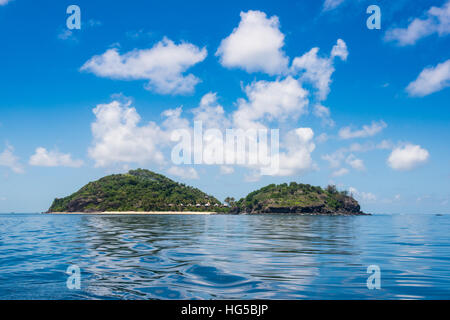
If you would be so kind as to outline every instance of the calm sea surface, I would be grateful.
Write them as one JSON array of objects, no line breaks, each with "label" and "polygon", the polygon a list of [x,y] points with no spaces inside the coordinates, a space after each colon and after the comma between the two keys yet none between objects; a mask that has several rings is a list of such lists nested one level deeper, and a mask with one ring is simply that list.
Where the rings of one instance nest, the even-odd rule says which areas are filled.
[{"label": "calm sea surface", "polygon": [[[3,214],[0,218],[0,299],[379,299],[450,299],[450,216],[420,215],[385,215],[346,217],[275,215],[253,216],[130,216]],[[368,265],[378,265],[381,270],[381,289],[368,290],[366,283]],[[81,271],[81,290],[67,289],[67,267],[77,265]]]}]

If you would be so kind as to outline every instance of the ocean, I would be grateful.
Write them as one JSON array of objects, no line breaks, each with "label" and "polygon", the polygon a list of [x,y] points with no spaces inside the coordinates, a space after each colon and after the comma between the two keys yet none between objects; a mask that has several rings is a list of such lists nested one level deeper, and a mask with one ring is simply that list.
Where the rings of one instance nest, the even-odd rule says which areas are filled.
[{"label": "ocean", "polygon": [[450,299],[450,215],[420,215],[324,216],[272,215],[151,215],[144,216],[12,214],[0,214],[0,299]]}]

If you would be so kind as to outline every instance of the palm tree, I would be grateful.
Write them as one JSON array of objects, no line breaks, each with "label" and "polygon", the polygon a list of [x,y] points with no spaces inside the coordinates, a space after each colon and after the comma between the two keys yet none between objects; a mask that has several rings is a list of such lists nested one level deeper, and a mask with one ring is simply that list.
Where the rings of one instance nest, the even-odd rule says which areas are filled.
[{"label": "palm tree", "polygon": [[226,198],[225,198],[224,202],[228,204],[231,208],[232,207],[235,205],[235,198],[233,197],[228,197]]}]

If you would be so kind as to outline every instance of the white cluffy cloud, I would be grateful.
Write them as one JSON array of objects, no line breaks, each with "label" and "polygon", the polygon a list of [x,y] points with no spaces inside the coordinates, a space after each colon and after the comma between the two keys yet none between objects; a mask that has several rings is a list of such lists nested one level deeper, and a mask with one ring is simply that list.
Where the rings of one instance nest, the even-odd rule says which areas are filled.
[{"label": "white cluffy cloud", "polygon": [[18,173],[24,173],[24,171],[23,166],[19,163],[19,159],[18,157],[14,155],[14,149],[11,145],[7,145],[5,149],[1,154],[0,152],[0,166],[4,166],[10,168],[13,172]]},{"label": "white cluffy cloud", "polygon": [[8,3],[12,1],[13,0],[0,0],[0,6],[6,5]]},{"label": "white cluffy cloud", "polygon": [[391,153],[387,160],[388,165],[395,170],[399,170],[403,171],[410,170],[424,163],[428,160],[429,156],[429,152],[425,149],[418,145],[407,144],[403,146],[395,148]]},{"label": "white cluffy cloud", "polygon": [[184,75],[185,71],[189,68],[205,59],[208,53],[205,48],[201,49],[190,43],[175,44],[172,40],[165,38],[150,49],[134,50],[130,52],[120,55],[117,48],[110,49],[101,55],[94,56],[83,65],[80,70],[91,72],[98,76],[115,79],[128,80],[148,80],[149,82],[146,88],[164,94],[184,94],[193,92],[196,85],[200,80],[192,74]]},{"label": "white cluffy cloud", "polygon": [[384,121],[380,121],[378,122],[374,122],[373,121],[371,125],[365,125],[359,130],[352,131],[352,128],[348,126],[341,129],[340,129],[339,133],[339,137],[342,139],[362,138],[366,137],[370,137],[375,135],[382,131],[383,129],[387,127],[387,125]]},{"label": "white cluffy cloud", "polygon": [[416,80],[410,83],[406,89],[408,93],[412,96],[417,96],[422,97],[441,90],[449,86],[450,86],[450,59],[433,67],[426,68],[421,72]]},{"label": "white cluffy cloud", "polygon": [[316,166],[312,159],[311,154],[315,149],[315,144],[313,143],[314,133],[311,128],[298,128],[289,132],[282,144],[286,151],[279,153],[279,169],[272,175],[279,176],[289,176],[306,172],[316,168]]},{"label": "white cluffy cloud", "polygon": [[169,168],[167,172],[172,175],[184,179],[198,179],[199,177],[197,172],[194,168],[190,167],[186,168],[177,166],[171,166],[173,167]]},{"label": "white cluffy cloud", "polygon": [[64,154],[57,151],[47,151],[44,147],[40,147],[36,149],[35,154],[30,157],[29,164],[33,166],[54,167],[72,167],[77,168],[83,165],[83,160],[74,160],[70,154]]},{"label": "white cluffy cloud", "polygon": [[[208,93],[202,98],[199,108],[193,110],[195,120],[202,120],[206,127],[210,127],[209,123],[218,125],[214,128],[221,130],[228,129],[259,129],[266,128],[265,123],[271,121],[286,121],[294,119],[303,113],[308,102],[306,98],[307,92],[300,86],[299,82],[290,76],[283,80],[267,81],[261,81],[250,84],[245,89],[248,99],[239,99],[237,103],[238,110],[228,115],[224,114],[223,108],[217,102],[216,94]],[[311,154],[315,148],[313,141],[314,134],[311,128],[297,128],[286,133],[280,142],[281,151],[279,153],[279,169],[267,171],[266,175],[285,176],[302,173],[314,168]],[[231,174],[235,170],[230,166],[220,166],[220,174]],[[238,157],[249,158],[256,155],[246,148]],[[256,170],[260,169],[259,165],[244,164],[243,166],[251,170]],[[254,181],[260,178],[259,174],[253,174],[250,180]],[[205,143],[204,147],[215,143],[214,139]],[[258,141],[258,148],[263,147],[264,142]],[[224,150],[226,154],[231,150]]]},{"label": "white cluffy cloud", "polygon": [[203,96],[198,107],[192,110],[192,112],[194,115],[194,121],[202,121],[204,128],[215,128],[219,129],[229,128],[230,124],[229,120],[226,117],[224,109],[218,102],[217,94],[210,92]]},{"label": "white cluffy cloud", "polygon": [[331,77],[335,70],[334,65],[334,58],[338,57],[343,61],[347,60],[348,52],[346,44],[342,39],[338,39],[336,44],[332,49],[329,57],[318,57],[319,48],[315,47],[300,57],[296,57],[292,62],[291,71],[294,74],[301,73],[301,80],[312,83],[314,87],[318,90],[317,96],[320,101],[325,100],[330,91]]},{"label": "white cluffy cloud", "polygon": [[[307,93],[294,78],[289,77],[283,80],[267,81],[260,81],[247,86],[245,90],[248,98],[237,100],[238,110],[228,115],[224,113],[223,108],[217,102],[217,95],[209,92],[201,99],[200,106],[193,110],[195,121],[202,120],[205,128],[211,128],[211,124],[215,124],[212,128],[221,130],[228,129],[259,129],[266,128],[265,123],[269,121],[283,121],[296,118],[303,112],[307,102],[306,97]],[[279,163],[279,168],[267,171],[266,175],[285,176],[302,173],[314,168],[311,154],[315,148],[313,141],[314,134],[311,128],[297,128],[286,133],[280,142]],[[238,149],[237,157],[248,159],[255,156],[247,147],[242,155]],[[221,165],[220,174],[230,174],[234,172],[234,167]],[[221,142],[214,138],[204,142],[205,150],[216,143]],[[258,171],[261,165],[242,164],[248,169]],[[252,181],[259,179],[261,175],[254,173],[251,178]],[[263,147],[265,142],[258,141],[258,148]],[[224,149],[225,155],[232,150]]]},{"label": "white cluffy cloud", "polygon": [[113,165],[119,163],[133,163],[144,164],[148,162],[162,163],[164,157],[158,148],[158,144],[166,140],[160,127],[153,122],[140,126],[140,117],[135,108],[131,107],[131,101],[123,102],[116,100],[108,104],[99,104],[93,111],[96,117],[95,121],[91,126],[93,137],[93,145],[88,149],[89,156],[95,160],[95,167],[103,167]]},{"label": "white cluffy cloud", "polygon": [[308,103],[307,97],[308,93],[300,84],[296,79],[289,76],[283,80],[267,81],[259,81],[246,86],[245,91],[248,99],[238,99],[238,109],[233,115],[233,121],[235,126],[239,128],[249,129],[262,128],[266,127],[262,123],[263,120],[272,121],[281,121],[285,120],[289,117],[295,118],[304,113]]},{"label": "white cluffy cloud", "polygon": [[256,72],[261,71],[271,75],[280,74],[287,70],[289,61],[282,49],[284,45],[284,35],[279,29],[279,22],[278,17],[274,16],[268,18],[264,12],[258,11],[240,12],[241,20],[239,24],[227,38],[223,39],[216,53],[219,57],[222,65],[229,68],[241,68],[249,72]]},{"label": "white cluffy cloud", "polygon": [[385,40],[390,41],[396,41],[399,45],[403,46],[415,44],[419,40],[432,34],[437,33],[440,37],[450,33],[450,1],[448,1],[441,7],[431,7],[426,13],[424,19],[416,18],[411,21],[409,25],[405,28],[396,28],[386,31]]},{"label": "white cluffy cloud", "polygon": [[[193,124],[182,116],[182,107],[166,110],[161,115],[165,118],[160,125],[153,122],[143,123],[135,108],[131,106],[131,101],[118,99],[106,104],[99,104],[93,111],[96,117],[91,126],[93,137],[92,144],[88,151],[89,156],[94,159],[96,167],[120,166],[132,163],[143,164],[154,163],[166,169],[169,174],[187,179],[194,179],[198,177],[197,172],[187,167],[170,166],[165,156],[169,154],[170,147],[179,144],[172,140],[174,130],[179,130],[192,135],[194,128]],[[260,171],[268,166],[265,162],[256,164],[248,162],[229,164],[222,162],[209,161],[213,149],[222,148],[224,155],[236,154],[236,159],[257,159],[258,151],[262,148],[269,147],[269,141],[258,141],[258,148],[254,149],[249,146],[242,150],[229,150],[223,139],[226,129],[258,129],[264,127],[263,121],[267,118],[277,119],[292,118],[296,107],[302,107],[302,103],[298,104],[298,99],[302,100],[305,93],[294,79],[290,78],[288,82],[280,87],[279,97],[280,101],[275,100],[263,101],[269,97],[278,93],[273,87],[281,84],[277,81],[262,84],[258,90],[254,88],[248,90],[249,100],[242,101],[235,113],[226,114],[222,106],[218,103],[216,93],[208,93],[204,95],[198,107],[192,110],[193,121],[202,121],[204,130],[203,142],[200,150],[193,150],[193,156],[202,151],[204,164],[213,165],[218,165],[221,174],[230,174],[234,172],[234,166],[241,166],[253,171]],[[266,175],[283,176],[306,172],[314,168],[311,154],[315,148],[313,141],[314,134],[311,128],[299,128],[287,132],[280,143],[279,164],[279,170],[268,171]],[[241,122],[237,120],[236,114],[242,112],[244,103],[249,109],[242,116],[259,112],[257,117],[252,117],[247,121]],[[266,113],[265,105],[271,102],[280,113]],[[291,99],[292,89],[300,89],[301,97]],[[213,129],[215,133],[207,133],[206,129]],[[266,93],[260,88],[269,89]],[[270,144],[279,142],[271,141]],[[290,87],[293,83],[297,84]]]}]

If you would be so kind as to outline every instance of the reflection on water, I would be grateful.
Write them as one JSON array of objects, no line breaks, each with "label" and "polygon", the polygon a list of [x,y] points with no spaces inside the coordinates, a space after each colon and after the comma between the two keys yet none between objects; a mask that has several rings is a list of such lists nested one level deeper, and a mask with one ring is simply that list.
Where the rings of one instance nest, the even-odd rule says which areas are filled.
[{"label": "reflection on water", "polygon": [[[321,217],[285,215],[243,216],[164,216],[30,215],[0,215],[0,299],[374,299],[378,298],[399,299],[421,298],[450,299],[450,240],[448,235],[450,216],[417,216]],[[68,290],[66,268],[73,264],[78,265],[82,271],[81,290]],[[374,264],[381,267],[381,290],[370,290],[366,288],[367,267]]]}]

